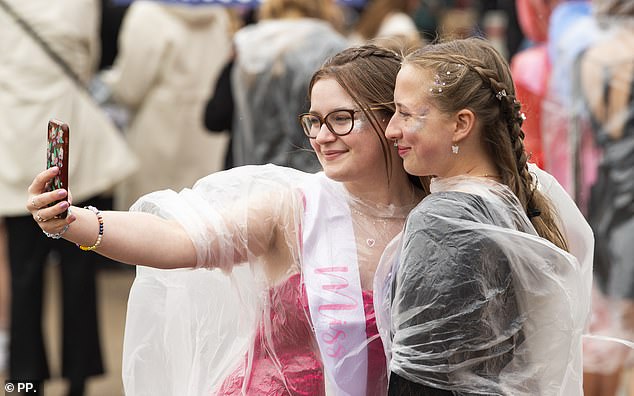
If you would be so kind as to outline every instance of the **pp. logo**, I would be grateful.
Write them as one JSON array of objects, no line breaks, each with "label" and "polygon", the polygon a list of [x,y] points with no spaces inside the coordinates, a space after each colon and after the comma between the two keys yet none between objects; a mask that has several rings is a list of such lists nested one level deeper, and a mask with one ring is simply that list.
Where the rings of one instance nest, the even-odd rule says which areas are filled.
[{"label": "pp. logo", "polygon": [[4,390],[5,388],[5,394],[10,394],[14,393],[16,394],[33,393],[37,393],[39,390],[37,384],[33,382],[25,381],[5,381]]}]

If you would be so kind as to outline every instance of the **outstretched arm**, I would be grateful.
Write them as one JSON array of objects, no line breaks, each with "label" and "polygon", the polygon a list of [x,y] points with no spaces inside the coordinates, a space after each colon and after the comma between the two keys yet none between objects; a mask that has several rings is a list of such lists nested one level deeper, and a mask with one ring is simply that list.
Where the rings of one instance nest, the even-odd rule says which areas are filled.
[{"label": "outstretched arm", "polygon": [[[100,213],[103,217],[103,237],[95,252],[124,263],[162,268],[194,267],[196,263],[196,252],[189,236],[179,223],[172,220],[166,220],[152,214],[133,212],[104,211]],[[72,206],[70,215],[65,219],[54,218],[68,208],[69,203],[64,200],[49,208],[47,205],[60,199],[67,199],[68,195],[66,190],[57,190],[50,192],[44,192],[46,183],[57,174],[58,169],[54,167],[39,174],[28,188],[29,195],[27,208],[42,230],[51,234],[62,233],[63,239],[85,246],[91,246],[96,242],[99,232],[99,224],[96,214],[90,210]]]}]

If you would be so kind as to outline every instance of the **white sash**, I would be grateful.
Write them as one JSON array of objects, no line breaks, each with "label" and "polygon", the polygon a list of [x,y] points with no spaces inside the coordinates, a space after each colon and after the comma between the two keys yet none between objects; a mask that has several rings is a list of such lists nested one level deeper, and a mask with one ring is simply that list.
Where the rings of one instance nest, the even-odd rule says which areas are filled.
[{"label": "white sash", "polygon": [[307,294],[311,319],[314,326],[327,380],[336,389],[336,395],[365,395],[367,382],[367,340],[365,314],[357,260],[356,242],[349,208],[343,186],[326,178],[322,173],[316,177],[318,182],[304,187],[306,202],[302,239],[303,245],[303,273]]}]

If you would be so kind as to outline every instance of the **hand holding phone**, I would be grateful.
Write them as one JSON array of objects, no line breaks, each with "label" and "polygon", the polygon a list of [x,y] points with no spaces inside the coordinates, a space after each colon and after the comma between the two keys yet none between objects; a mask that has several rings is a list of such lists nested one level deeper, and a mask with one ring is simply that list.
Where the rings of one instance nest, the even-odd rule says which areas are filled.
[{"label": "hand holding phone", "polygon": [[[69,137],[70,133],[69,126],[61,121],[54,119],[48,121],[47,136],[47,169],[57,165],[59,172],[46,186],[47,192],[62,188],[68,190],[68,169],[69,147]],[[65,211],[57,217],[66,218],[68,212]],[[59,199],[48,206],[52,206],[61,201]]]}]

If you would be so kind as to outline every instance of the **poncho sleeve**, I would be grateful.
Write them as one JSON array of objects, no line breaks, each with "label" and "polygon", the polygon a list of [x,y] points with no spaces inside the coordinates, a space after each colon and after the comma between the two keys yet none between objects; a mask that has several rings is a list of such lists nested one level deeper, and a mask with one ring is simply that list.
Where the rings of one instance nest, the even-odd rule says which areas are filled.
[{"label": "poncho sleeve", "polygon": [[[272,237],[264,231],[269,230],[286,233],[281,239],[293,253],[297,248],[296,230],[301,223],[302,203],[297,187],[313,176],[291,169],[267,165],[243,167],[213,174],[197,182],[193,188],[177,192],[166,190],[143,196],[130,210],[153,213],[164,218],[173,219],[183,226],[194,244],[198,258],[199,269],[161,270],[139,266],[129,295],[123,354],[123,381],[126,395],[210,395],[250,349],[262,306],[268,302],[268,279],[264,271],[270,266],[259,253]],[[287,272],[299,271],[297,257],[294,253],[276,263],[287,266]]]}]

